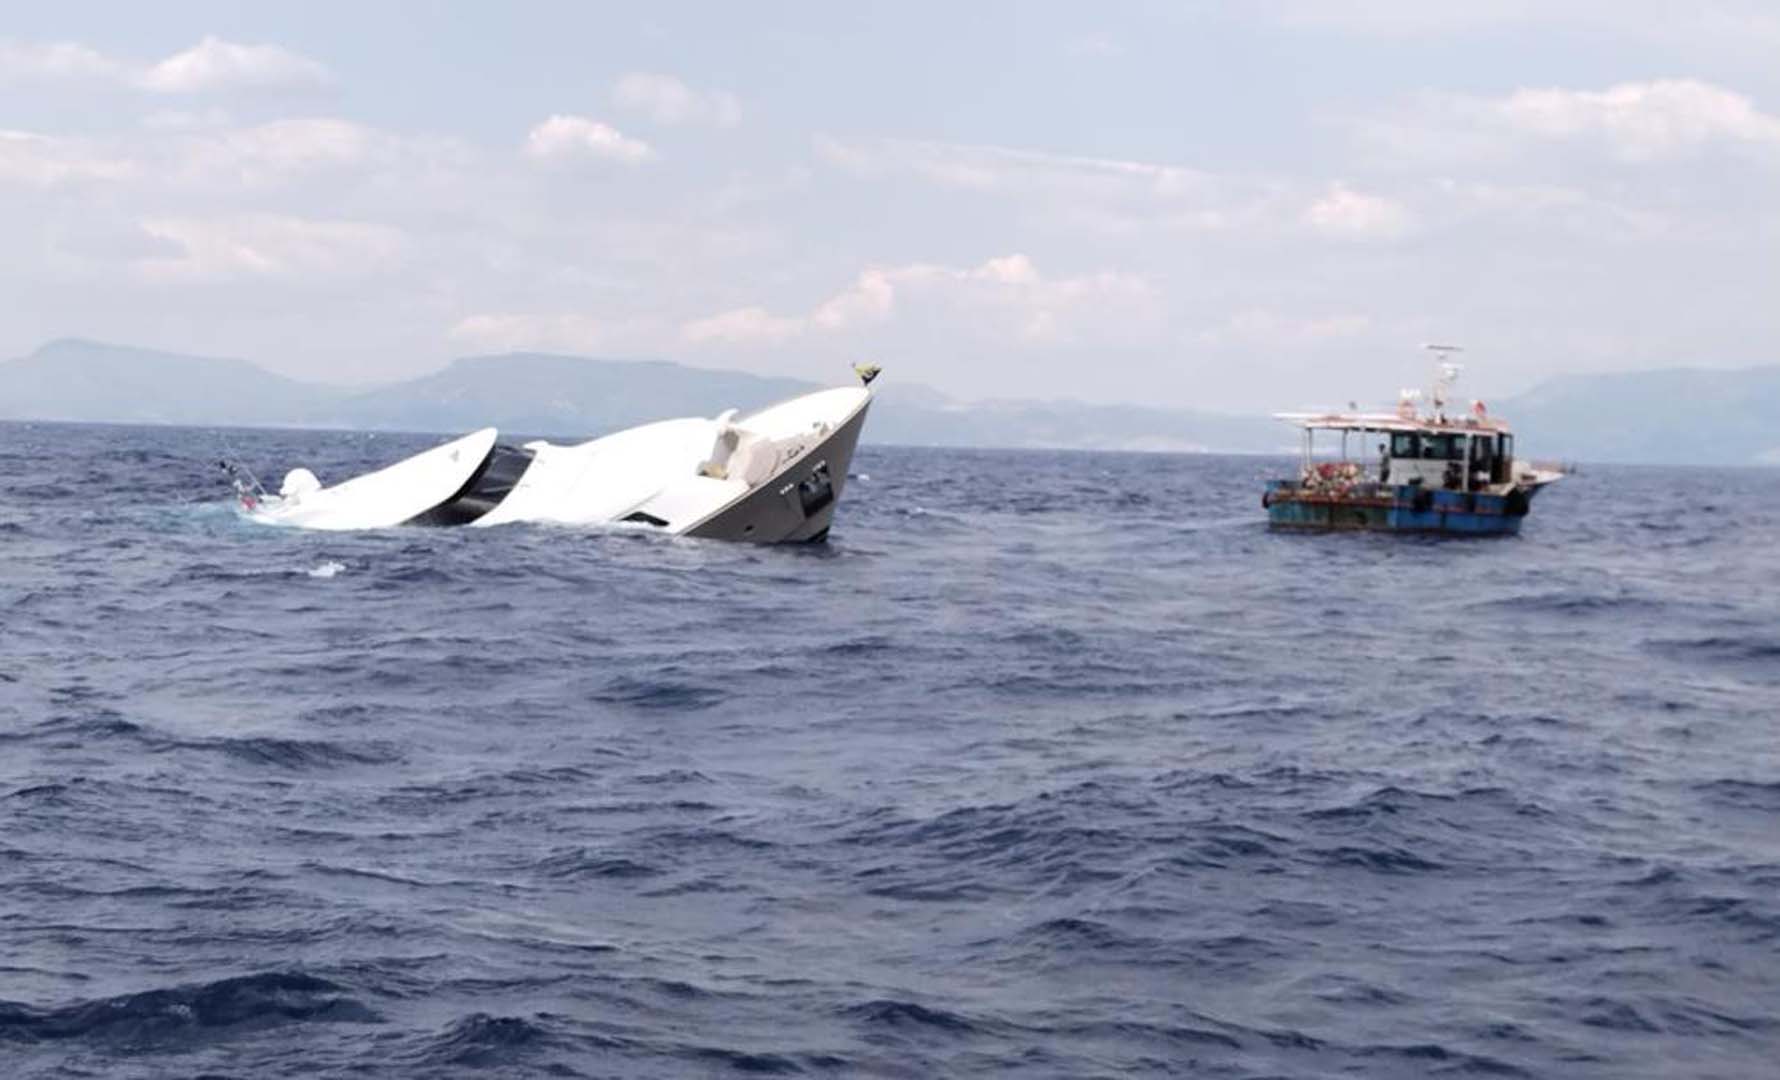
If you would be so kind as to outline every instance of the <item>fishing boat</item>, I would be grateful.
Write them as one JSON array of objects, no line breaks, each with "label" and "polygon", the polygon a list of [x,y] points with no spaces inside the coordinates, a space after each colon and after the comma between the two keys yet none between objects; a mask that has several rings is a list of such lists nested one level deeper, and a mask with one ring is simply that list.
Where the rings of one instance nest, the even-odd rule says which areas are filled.
[{"label": "fishing boat", "polygon": [[[1516,458],[1513,429],[1478,401],[1458,416],[1447,412],[1452,390],[1461,368],[1447,358],[1458,346],[1427,346],[1441,357],[1426,411],[1420,391],[1404,390],[1394,412],[1276,413],[1302,430],[1302,460],[1297,478],[1270,480],[1262,499],[1272,528],[1291,530],[1364,530],[1468,535],[1516,534],[1540,490],[1563,476],[1559,470],[1535,467]],[[1331,457],[1330,439],[1319,451],[1318,433],[1339,436],[1338,451]]]},{"label": "fishing boat", "polygon": [[276,495],[266,492],[247,470],[226,461],[245,515],[256,522],[334,531],[383,528],[401,525],[486,527],[517,522],[631,527],[690,537],[766,543],[822,542],[826,538],[873,395],[869,384],[879,371],[875,365],[859,365],[860,386],[820,390],[741,416],[733,409],[713,418],[681,418],[646,424],[578,444],[560,445],[540,440],[513,446],[499,441],[497,428],[484,428],[378,470],[326,487],[307,467],[290,470]]}]

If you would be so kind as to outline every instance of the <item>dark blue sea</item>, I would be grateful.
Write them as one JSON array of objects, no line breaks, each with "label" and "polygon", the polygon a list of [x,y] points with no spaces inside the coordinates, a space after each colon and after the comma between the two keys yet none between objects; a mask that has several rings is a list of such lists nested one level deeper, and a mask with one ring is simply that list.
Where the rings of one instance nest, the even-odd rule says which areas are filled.
[{"label": "dark blue sea", "polygon": [[[1258,497],[1283,460],[1196,456],[863,448],[826,547],[780,550],[546,527],[324,534],[255,526],[233,510],[209,430],[0,424],[0,1075],[11,1077],[563,1076],[1773,1077],[1780,1074],[1780,471],[1589,467],[1542,495],[1518,539],[1270,535]],[[333,481],[438,441],[417,436],[232,431],[228,443],[271,482],[298,463]]]}]

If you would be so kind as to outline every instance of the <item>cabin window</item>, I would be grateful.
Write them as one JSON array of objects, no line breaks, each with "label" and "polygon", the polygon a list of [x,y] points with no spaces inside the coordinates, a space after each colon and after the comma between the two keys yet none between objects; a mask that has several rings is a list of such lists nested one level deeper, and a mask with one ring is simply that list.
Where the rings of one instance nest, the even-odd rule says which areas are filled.
[{"label": "cabin window", "polygon": [[1420,456],[1417,434],[1410,432],[1399,432],[1393,434],[1391,453],[1394,458],[1415,458]]},{"label": "cabin window", "polygon": [[1463,461],[1464,456],[1463,437],[1452,434],[1422,434],[1420,441],[1422,452],[1420,456],[1425,460]]}]

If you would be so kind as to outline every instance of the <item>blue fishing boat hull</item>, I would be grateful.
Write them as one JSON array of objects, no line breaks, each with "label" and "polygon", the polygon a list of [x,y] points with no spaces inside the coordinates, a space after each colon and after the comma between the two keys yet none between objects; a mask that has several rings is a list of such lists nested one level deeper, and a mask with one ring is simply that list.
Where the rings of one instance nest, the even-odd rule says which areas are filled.
[{"label": "blue fishing boat hull", "polygon": [[1365,485],[1366,490],[1343,493],[1309,491],[1290,481],[1271,481],[1262,502],[1268,512],[1270,528],[1318,531],[1354,530],[1475,535],[1511,535],[1518,532],[1537,488],[1519,489],[1503,494],[1434,490],[1412,485]]}]

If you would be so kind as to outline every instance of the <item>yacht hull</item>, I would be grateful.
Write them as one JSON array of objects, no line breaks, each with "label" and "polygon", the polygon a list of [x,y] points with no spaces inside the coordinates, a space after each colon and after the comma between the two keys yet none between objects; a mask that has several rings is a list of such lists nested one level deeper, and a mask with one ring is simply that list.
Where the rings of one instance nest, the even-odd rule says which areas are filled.
[{"label": "yacht hull", "polygon": [[685,530],[684,535],[699,538],[761,543],[819,543],[826,540],[870,406],[868,400],[839,428],[769,480],[718,512]]},{"label": "yacht hull", "polygon": [[673,535],[767,544],[819,542],[827,536],[871,402],[872,394],[863,387],[815,391],[738,418],[733,410],[713,419],[689,418],[646,424],[572,446],[533,441],[520,448],[497,443],[495,429],[487,428],[369,474],[326,488],[306,469],[292,470],[278,496],[240,489],[245,513],[255,521],[319,529],[364,529],[398,525],[487,527],[518,522],[579,526],[618,526],[653,529]]}]

